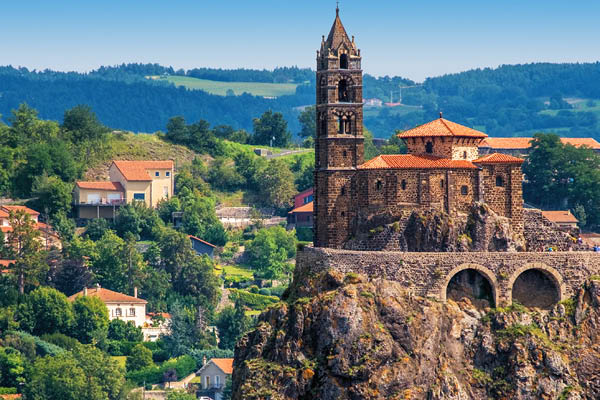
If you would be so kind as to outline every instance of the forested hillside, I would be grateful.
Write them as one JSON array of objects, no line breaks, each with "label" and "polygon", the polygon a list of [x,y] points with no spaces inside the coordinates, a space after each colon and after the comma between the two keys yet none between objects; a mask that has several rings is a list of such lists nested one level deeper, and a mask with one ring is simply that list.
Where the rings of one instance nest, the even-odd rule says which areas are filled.
[{"label": "forested hillside", "polygon": [[[90,105],[104,124],[119,129],[152,132],[162,129],[172,115],[182,115],[189,121],[205,120],[213,124],[228,124],[237,129],[251,130],[253,119],[269,109],[282,112],[293,133],[297,134],[301,128],[297,120],[300,107],[314,103],[314,71],[293,67],[259,71],[243,69],[231,70],[200,68],[184,71],[153,64],[129,64],[113,67],[102,67],[87,74],[46,71],[37,72],[0,66],[0,114],[6,116],[23,101],[38,110],[42,118],[60,120],[64,111],[78,104]],[[440,110],[449,119],[472,126],[494,136],[528,135],[540,131],[557,133],[563,136],[589,136],[599,138],[598,117],[600,108],[600,63],[558,64],[540,63],[481,69],[426,79],[422,84],[398,77],[364,77],[364,98],[403,103],[395,107],[365,107],[365,125],[378,137],[388,137],[397,129],[406,129],[435,118]],[[174,86],[165,79],[147,79],[151,77],[177,76],[221,82],[248,82],[278,84],[297,84],[296,93],[271,99],[247,94],[220,96]]]}]

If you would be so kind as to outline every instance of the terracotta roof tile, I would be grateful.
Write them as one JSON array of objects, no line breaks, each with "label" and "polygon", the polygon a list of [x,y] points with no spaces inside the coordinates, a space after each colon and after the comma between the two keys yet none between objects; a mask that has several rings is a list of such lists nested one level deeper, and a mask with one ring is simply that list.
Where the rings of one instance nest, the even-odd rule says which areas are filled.
[{"label": "terracotta roof tile", "polygon": [[365,163],[358,167],[360,169],[446,169],[450,168],[465,169],[476,169],[477,167],[469,161],[465,160],[455,160],[433,156],[419,155],[412,155],[381,155]]},{"label": "terracotta roof tile", "polygon": [[226,374],[232,374],[233,372],[233,358],[212,358],[210,361],[212,362],[218,367]]},{"label": "terracotta roof tile", "polygon": [[314,207],[313,203],[315,203],[311,201],[311,202],[305,204],[290,211],[289,214],[297,213],[312,212],[313,212]]},{"label": "terracotta roof tile", "polygon": [[84,189],[100,190],[111,191],[116,191],[123,192],[124,188],[122,187],[121,183],[117,182],[106,182],[98,181],[94,182],[86,181],[79,181],[75,183],[79,188]]},{"label": "terracotta roof tile", "polygon": [[189,235],[188,236],[189,238],[193,240],[197,240],[198,241],[214,248],[218,247],[214,245],[199,238],[195,236]]},{"label": "terracotta roof tile", "polygon": [[524,162],[524,160],[510,155],[499,153],[493,153],[484,156],[472,161],[474,163],[490,164],[501,163],[509,163],[520,164]]},{"label": "terracotta roof tile", "polygon": [[[93,297],[97,297],[105,303],[120,303],[118,302],[127,303],[147,303],[147,301],[142,299],[127,295],[104,288],[99,288],[96,287],[92,288],[87,288],[87,296]],[[73,301],[78,297],[83,296],[84,291],[83,290],[67,298],[71,301]]]},{"label": "terracotta roof tile", "polygon": [[7,205],[5,206],[1,206],[1,209],[8,213],[9,211],[13,211],[14,212],[20,210],[24,210],[27,214],[36,216],[40,214],[40,213],[36,211],[25,206],[21,206],[13,205],[11,206]]},{"label": "terracotta roof tile", "polygon": [[412,129],[402,132],[397,135],[400,138],[427,137],[459,137],[482,138],[487,138],[486,134],[478,131],[442,118],[440,118]]},{"label": "terracotta roof tile", "polygon": [[[509,149],[514,150],[531,148],[531,141],[534,139],[530,137],[518,137],[492,138],[488,137],[480,143],[479,147],[485,147],[495,149]],[[587,146],[596,150],[600,150],[600,143],[592,138],[559,138],[563,144],[569,144],[576,147]]]},{"label": "terracotta roof tile", "polygon": [[151,181],[152,179],[147,171],[155,169],[173,169],[174,165],[172,159],[167,161],[113,161],[113,163],[119,170],[126,180],[131,181]]},{"label": "terracotta roof tile", "polygon": [[564,211],[542,211],[542,215],[547,219],[553,222],[558,223],[577,223],[578,219],[572,214],[571,214],[569,210]]},{"label": "terracotta roof tile", "polygon": [[4,267],[8,267],[12,264],[15,263],[15,260],[1,259],[0,260],[0,266]]}]

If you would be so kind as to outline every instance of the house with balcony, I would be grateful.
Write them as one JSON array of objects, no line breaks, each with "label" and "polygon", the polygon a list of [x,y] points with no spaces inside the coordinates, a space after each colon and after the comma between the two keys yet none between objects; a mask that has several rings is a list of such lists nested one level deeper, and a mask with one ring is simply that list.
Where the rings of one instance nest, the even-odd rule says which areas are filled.
[{"label": "house with balcony", "polygon": [[232,376],[233,370],[233,358],[213,358],[206,362],[203,359],[203,366],[196,373],[196,378],[191,382],[196,382],[199,386],[199,390],[196,392],[198,397],[206,396],[216,400],[221,400],[223,397],[223,390],[224,390],[227,378]]},{"label": "house with balcony", "polygon": [[109,169],[109,175],[110,181],[78,181],[75,186],[74,193],[74,204],[78,218],[82,219],[105,218],[114,218],[118,208],[122,205],[136,201],[144,202],[148,207],[155,207],[161,200],[171,197],[174,191],[174,164],[172,160],[165,161],[113,161]]}]

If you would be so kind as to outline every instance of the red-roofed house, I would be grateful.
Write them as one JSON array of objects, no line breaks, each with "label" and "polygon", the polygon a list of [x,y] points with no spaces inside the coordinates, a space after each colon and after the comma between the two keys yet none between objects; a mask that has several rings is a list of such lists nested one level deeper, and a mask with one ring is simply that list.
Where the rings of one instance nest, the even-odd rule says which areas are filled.
[{"label": "red-roofed house", "polygon": [[97,297],[107,306],[109,313],[109,319],[119,319],[125,321],[133,321],[136,326],[142,327],[146,321],[146,307],[147,301],[137,297],[137,288],[134,289],[134,295],[130,296],[98,286],[91,288],[85,288],[81,291],[69,297],[69,301],[74,301],[77,297],[84,296]]},{"label": "red-roofed house", "polygon": [[10,224],[10,212],[24,211],[34,222],[37,229],[40,233],[39,241],[41,242],[43,246],[47,248],[54,247],[60,249],[62,246],[60,239],[55,231],[47,224],[39,221],[39,217],[40,213],[32,209],[25,206],[15,205],[4,205],[0,207],[0,230],[5,234],[5,240],[9,240],[6,235],[13,230]]},{"label": "red-roofed house", "polygon": [[574,229],[578,228],[578,219],[568,210],[560,210],[558,211],[542,211],[543,217],[556,224],[562,229],[568,229],[566,230]]},{"label": "red-roofed house", "polygon": [[190,240],[193,248],[198,255],[207,255],[211,258],[215,257],[214,256],[214,249],[218,246],[216,246],[197,237],[190,235],[187,236],[191,239]]},{"label": "red-roofed house", "polygon": [[[488,137],[479,144],[479,152],[482,154],[488,154],[493,152],[497,152],[522,157],[528,155],[531,145],[532,137],[515,137],[493,138]],[[569,144],[577,147],[586,146],[597,152],[600,152],[600,144],[594,138],[560,138],[561,142],[564,144]]]},{"label": "red-roofed house", "polygon": [[289,212],[287,220],[288,224],[288,229],[300,228],[304,227],[311,228],[313,227],[313,203],[312,201],[299,207],[295,208]]},{"label": "red-roofed house", "polygon": [[198,395],[203,396],[208,396],[215,400],[221,400],[223,397],[223,390],[225,387],[227,377],[231,377],[233,370],[233,358],[213,358],[207,362],[196,372],[196,376],[200,377],[201,385],[201,390],[199,390]]},{"label": "red-roofed house", "polygon": [[96,182],[80,181],[76,183],[74,194],[74,202],[78,212],[78,217],[83,219],[96,218],[114,218],[117,208],[122,205],[134,201],[144,201],[148,207],[155,207],[161,200],[172,196],[174,188],[174,162],[170,161],[113,161],[109,169],[110,181]]}]

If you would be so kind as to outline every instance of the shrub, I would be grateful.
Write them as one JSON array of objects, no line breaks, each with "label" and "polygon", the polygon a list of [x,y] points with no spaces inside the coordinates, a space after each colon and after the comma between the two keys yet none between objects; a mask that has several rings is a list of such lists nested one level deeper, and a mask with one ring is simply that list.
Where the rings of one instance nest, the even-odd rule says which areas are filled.
[{"label": "shrub", "polygon": [[261,295],[267,296],[271,296],[271,292],[270,289],[266,288],[262,288],[257,292]]},{"label": "shrub", "polygon": [[196,370],[197,365],[195,359],[188,355],[186,355],[166,361],[160,366],[152,366],[136,371],[130,372],[127,374],[127,378],[139,386],[144,382],[154,384],[162,383],[164,373],[171,369],[175,370],[178,377],[183,378]]},{"label": "shrub", "polygon": [[[32,341],[35,345],[36,352],[38,356],[42,357],[47,355],[54,356],[64,353],[66,350],[54,344],[45,341],[36,336],[31,335],[27,333],[19,331],[16,331],[9,334],[19,341],[23,343],[31,342]],[[23,353],[20,348],[16,348],[19,350]]]},{"label": "shrub", "polygon": [[128,371],[134,371],[149,367],[153,364],[152,355],[152,351],[141,344],[136,344],[132,349],[126,361],[126,367]]},{"label": "shrub", "polygon": [[17,394],[17,389],[13,387],[0,387],[0,395],[4,395]]},{"label": "shrub", "polygon": [[273,296],[267,296],[256,293],[251,293],[247,291],[243,290],[235,289],[230,289],[230,299],[234,302],[239,301],[245,306],[257,310],[263,310],[270,305],[278,302],[280,298]]},{"label": "shrub", "polygon": [[276,296],[280,298],[282,298],[281,297],[286,289],[287,289],[287,286],[278,286],[276,287],[272,287],[270,290],[272,296]]},{"label": "shrub", "polygon": [[254,294],[259,293],[259,289],[257,285],[251,285],[248,289],[249,292],[254,293]]},{"label": "shrub", "polygon": [[65,335],[60,333],[55,333],[53,334],[46,334],[41,337],[41,339],[49,343],[53,344],[62,348],[69,351],[75,349],[80,343],[74,338]]}]

